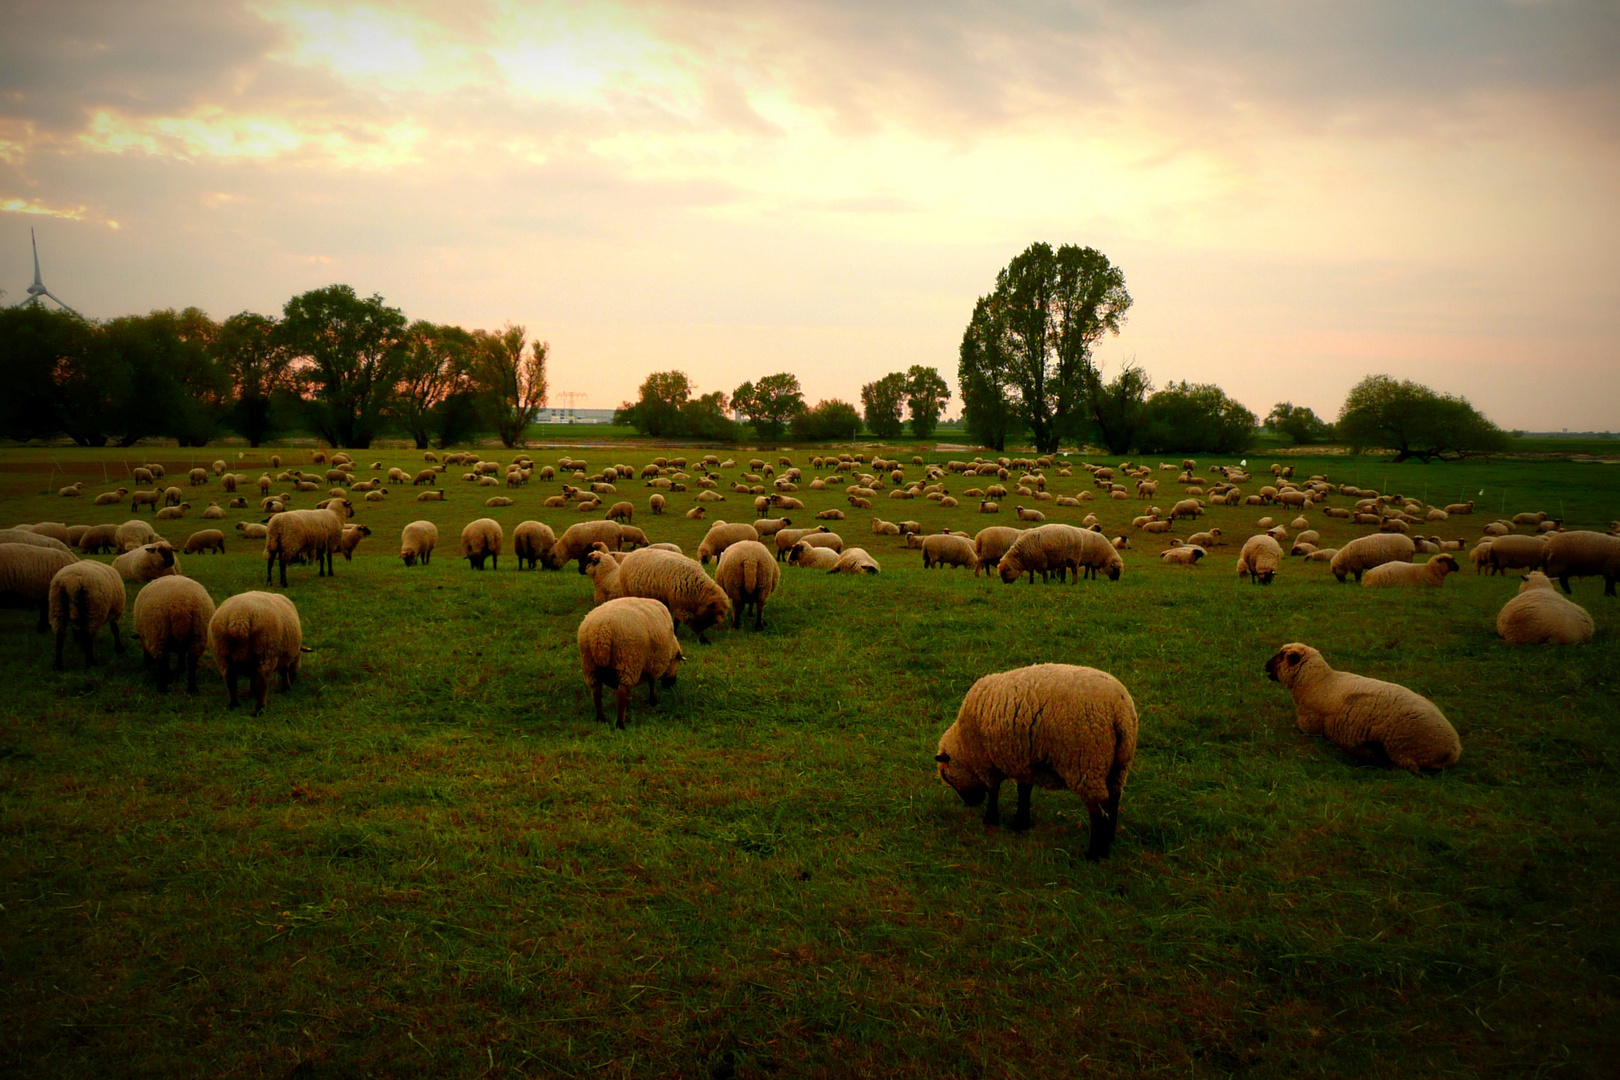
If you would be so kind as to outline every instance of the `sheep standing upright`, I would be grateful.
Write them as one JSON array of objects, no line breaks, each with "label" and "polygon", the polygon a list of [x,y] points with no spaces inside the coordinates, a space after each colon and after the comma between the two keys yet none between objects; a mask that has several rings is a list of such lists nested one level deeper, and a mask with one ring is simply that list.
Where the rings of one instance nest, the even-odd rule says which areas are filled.
[{"label": "sheep standing upright", "polygon": [[462,557],[468,560],[473,569],[482,571],[487,558],[498,571],[498,558],[503,544],[504,536],[500,524],[491,518],[480,518],[466,525],[461,534]]},{"label": "sheep standing upright", "polygon": [[206,589],[195,580],[181,576],[157,578],[144,586],[136,596],[133,611],[136,635],[147,658],[158,665],[157,678],[160,692],[167,692],[170,676],[170,653],[183,658],[189,694],[197,691],[196,673],[198,662],[207,648],[209,627],[216,608]]},{"label": "sheep standing upright", "polygon": [[1460,739],[1454,727],[1431,701],[1400,685],[1332,669],[1318,650],[1298,642],[1285,645],[1266,662],[1267,676],[1290,690],[1296,706],[1296,724],[1303,733],[1322,735],[1357,758],[1374,762],[1385,756],[1391,764],[1417,774],[1422,769],[1441,769],[1456,763],[1461,753]]},{"label": "sheep standing upright", "polygon": [[0,606],[21,606],[36,609],[38,613],[37,632],[44,633],[49,627],[49,603],[51,581],[60,570],[77,562],[76,556],[56,545],[0,542]]},{"label": "sheep standing upright", "polygon": [[287,587],[286,564],[311,557],[317,562],[320,577],[335,576],[334,555],[340,549],[343,525],[343,519],[331,509],[284,511],[273,516],[268,523],[265,540],[266,584],[270,585],[273,570],[279,562],[280,585]]},{"label": "sheep standing upright", "polygon": [[127,604],[123,580],[111,566],[93,561],[78,561],[59,570],[51,580],[49,595],[49,622],[56,635],[54,669],[63,670],[63,654],[67,633],[71,630],[84,653],[87,667],[94,665],[93,643],[95,634],[104,624],[110,628],[116,654],[123,652],[119,623]]},{"label": "sheep standing upright", "polygon": [[1021,831],[1031,826],[1030,799],[1033,786],[1074,791],[1086,802],[1090,818],[1089,860],[1107,858],[1117,829],[1120,801],[1137,745],[1138,717],[1130,694],[1118,680],[1097,669],[1063,664],[1040,664],[984,676],[970,688],[951,727],[942,735],[935,758],[942,781],[955,790],[969,807],[985,803],[984,824],[999,825],[999,788],[1006,778],[1017,783],[1018,806],[1010,828]]},{"label": "sheep standing upright", "polygon": [[296,679],[303,650],[301,622],[294,603],[283,595],[259,591],[252,591],[232,596],[219,605],[208,627],[209,645],[227,688],[230,708],[238,704],[238,679],[247,673],[255,703],[254,716],[261,714],[267,700],[269,674],[280,672],[282,689],[287,690]]},{"label": "sheep standing upright", "polygon": [[685,659],[677,642],[670,610],[657,600],[635,597],[621,597],[607,602],[586,614],[576,633],[584,677],[592,695],[597,721],[607,720],[602,707],[602,685],[615,687],[617,702],[617,729],[624,729],[630,689],[645,681],[649,686],[649,702],[656,705],[658,682],[667,688],[674,685],[680,663]]},{"label": "sheep standing upright", "polygon": [[763,607],[780,582],[780,571],[770,550],[757,540],[742,540],[729,545],[720,556],[714,580],[725,592],[732,606],[734,628],[740,627],[745,607],[752,607],[755,614],[755,630],[763,630]]}]

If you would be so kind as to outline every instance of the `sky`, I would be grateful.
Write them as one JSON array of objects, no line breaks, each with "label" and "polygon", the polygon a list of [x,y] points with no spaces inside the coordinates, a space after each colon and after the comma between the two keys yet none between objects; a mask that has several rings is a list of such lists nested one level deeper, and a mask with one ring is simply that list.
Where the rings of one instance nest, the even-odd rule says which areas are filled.
[{"label": "sky", "polygon": [[490,329],[514,321],[550,343],[552,402],[608,409],[631,397],[648,371],[681,368],[703,393],[787,369],[810,399],[858,401],[860,385],[916,363],[937,367],[955,387],[958,344],[974,304],[1011,258],[1035,241],[1093,246],[1124,271],[1134,303],[1122,332],[1097,347],[1106,373],[1134,360],[1156,381],[1215,382],[1260,416],[1284,399],[1334,418],[1347,390],[1366,373],[1385,373],[1466,397],[1505,428],[1620,431],[1620,4],[1566,0],[1272,0],[1027,3],[712,0],[600,3],[57,0],[51,5],[0,1],[0,304],[21,300],[32,275],[27,233],[37,230],[46,285],[91,318],[195,304],[219,319],[244,309],[275,314],[292,295],[341,281],[422,318]]}]

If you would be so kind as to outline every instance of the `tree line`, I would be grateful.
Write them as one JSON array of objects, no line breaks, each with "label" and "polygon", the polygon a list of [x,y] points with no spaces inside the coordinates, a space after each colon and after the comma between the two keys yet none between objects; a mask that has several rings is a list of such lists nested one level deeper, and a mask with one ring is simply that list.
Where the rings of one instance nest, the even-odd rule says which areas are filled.
[{"label": "tree line", "polygon": [[363,449],[384,432],[404,433],[420,448],[461,442],[476,432],[492,432],[513,447],[547,399],[548,342],[529,341],[524,327],[510,324],[495,332],[408,319],[378,296],[361,297],[348,285],[333,285],[288,299],[279,317],[243,311],[218,323],[199,309],[165,310],[95,322],[35,305],[0,310],[0,372],[9,390],[0,399],[0,437],[24,440],[66,435],[81,446],[130,445],[143,437],[167,436],[186,446],[200,446],[233,432],[255,446],[286,430],[313,430],[334,446]]}]

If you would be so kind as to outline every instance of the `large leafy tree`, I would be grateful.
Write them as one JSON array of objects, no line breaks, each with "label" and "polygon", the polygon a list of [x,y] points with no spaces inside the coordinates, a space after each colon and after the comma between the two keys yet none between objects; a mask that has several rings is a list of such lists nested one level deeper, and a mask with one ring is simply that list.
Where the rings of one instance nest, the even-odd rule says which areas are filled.
[{"label": "large leafy tree", "polygon": [[1113,454],[1126,454],[1138,443],[1146,418],[1147,399],[1153,388],[1151,380],[1144,371],[1133,363],[1126,363],[1112,380],[1105,382],[1098,371],[1093,373],[1087,399],[1087,412],[1090,424],[1090,434]]},{"label": "large leafy tree", "polygon": [[1424,461],[1500,451],[1510,446],[1509,436],[1462,398],[1443,394],[1409,380],[1398,381],[1387,375],[1369,375],[1352,388],[1339,414],[1337,434],[1357,452],[1370,448],[1395,449],[1397,462],[1415,458]]},{"label": "large leafy tree", "polygon": [[962,340],[959,353],[959,379],[964,405],[964,426],[970,438],[984,446],[999,451],[1004,450],[1008,437],[1021,429],[1014,403],[1009,394],[1010,371],[995,298],[983,297],[978,301]]},{"label": "large leafy tree", "polygon": [[506,447],[513,448],[549,396],[546,366],[550,344],[541,341],[527,342],[525,326],[508,324],[498,333],[474,333],[473,377],[486,419]]},{"label": "large leafy tree", "polygon": [[797,413],[792,419],[791,423],[794,439],[802,441],[829,441],[853,439],[862,426],[862,418],[852,405],[837,399],[829,399],[818,403],[814,408]]},{"label": "large leafy tree", "polygon": [[274,430],[274,403],[278,395],[292,390],[289,356],[277,341],[275,318],[245,311],[224,320],[213,343],[213,353],[231,387],[234,401],[227,419],[230,426],[257,448]]},{"label": "large leafy tree", "polygon": [[689,377],[682,371],[672,370],[650,373],[641,384],[637,401],[623,403],[615,413],[614,423],[631,425],[641,434],[657,438],[677,437],[685,433],[682,429],[682,409],[690,400],[693,387]]},{"label": "large leafy tree", "polygon": [[1147,399],[1138,446],[1141,452],[1153,454],[1199,452],[1234,454],[1247,450],[1253,444],[1257,423],[1253,413],[1212,384],[1192,384],[1184,381],[1171,383]]},{"label": "large leafy tree", "polygon": [[454,418],[466,411],[446,405],[453,396],[469,394],[474,340],[473,335],[460,327],[419,320],[409,326],[394,395],[393,416],[414,440],[417,449],[427,449],[433,430],[442,432],[447,419],[455,426]]},{"label": "large leafy tree", "polygon": [[[104,445],[107,439],[104,416],[71,413],[65,395],[68,384],[82,377],[93,381],[90,359],[91,347],[96,331],[88,322],[68,312],[48,309],[39,304],[0,309],[0,372],[4,373],[5,392],[0,394],[0,437],[22,440],[51,437],[64,430],[80,445]],[[111,401],[106,395],[100,395],[102,410],[110,415]]]},{"label": "large leafy tree", "polygon": [[399,309],[387,306],[379,295],[361,299],[349,285],[335,285],[298,295],[286,303],[276,339],[289,353],[295,370],[315,400],[311,416],[318,431],[333,445],[359,449],[369,447],[390,404],[407,348],[405,317]]},{"label": "large leafy tree", "polygon": [[964,403],[968,404],[968,375],[976,378],[975,403],[985,404],[991,395],[999,396],[1030,434],[1038,450],[1051,453],[1063,436],[1075,436],[1086,430],[1086,399],[1097,383],[1092,347],[1106,333],[1118,333],[1132,302],[1122,272],[1094,248],[1065,245],[1055,249],[1037,242],[1013,259],[997,276],[995,288],[970,318],[969,333],[980,339],[977,358],[993,357],[1001,362],[992,380],[989,367],[962,372]]},{"label": "large leafy tree", "polygon": [[936,368],[913,364],[906,374],[906,399],[913,435],[920,439],[928,439],[936,428],[946,403],[950,400],[951,390]]},{"label": "large leafy tree", "polygon": [[1309,407],[1298,407],[1289,402],[1280,402],[1275,405],[1264,421],[1265,426],[1277,433],[1289,436],[1296,445],[1309,445],[1325,442],[1334,436],[1333,427],[1322,420]]},{"label": "large leafy tree", "polygon": [[745,382],[732,393],[732,407],[747,417],[760,438],[768,440],[779,439],[793,418],[805,409],[801,387],[796,377],[788,372],[763,377],[757,383]]},{"label": "large leafy tree", "polygon": [[861,398],[866,428],[876,437],[886,439],[897,437],[903,429],[902,411],[908,388],[907,376],[903,373],[895,372],[862,387]]},{"label": "large leafy tree", "polygon": [[212,354],[219,327],[202,311],[194,307],[178,312],[171,309],[113,319],[99,326],[94,347],[104,352],[103,365],[109,369],[124,367],[128,374],[127,390],[118,397],[109,423],[116,431],[120,446],[129,446],[142,437],[159,434],[174,437],[181,446],[202,446],[213,438],[232,401],[230,379]]}]

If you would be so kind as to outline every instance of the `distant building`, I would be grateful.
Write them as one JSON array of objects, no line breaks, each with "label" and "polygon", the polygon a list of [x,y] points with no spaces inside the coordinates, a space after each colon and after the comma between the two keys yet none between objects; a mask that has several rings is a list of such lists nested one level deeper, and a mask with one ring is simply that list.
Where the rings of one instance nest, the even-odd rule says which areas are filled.
[{"label": "distant building", "polygon": [[559,407],[551,408],[541,409],[537,418],[539,423],[548,424],[608,424],[612,422],[615,410],[611,409],[596,409]]}]

